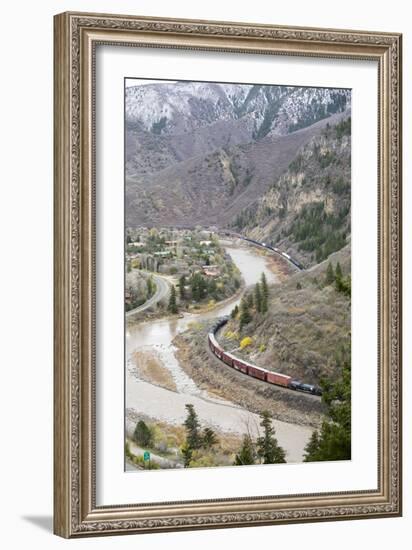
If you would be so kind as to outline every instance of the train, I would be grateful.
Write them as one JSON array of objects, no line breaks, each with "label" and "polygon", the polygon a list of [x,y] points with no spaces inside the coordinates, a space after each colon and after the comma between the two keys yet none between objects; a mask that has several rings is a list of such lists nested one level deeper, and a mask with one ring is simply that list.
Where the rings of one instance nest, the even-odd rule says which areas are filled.
[{"label": "train", "polygon": [[264,242],[260,242],[253,239],[251,239],[247,237],[241,236],[242,239],[253,244],[267,249],[273,251],[286,259],[301,271],[303,271],[305,268],[300,262],[292,257],[287,253],[282,251],[278,248],[270,245]]},{"label": "train", "polygon": [[229,321],[229,317],[225,316],[217,321],[211,328],[208,334],[208,341],[211,352],[221,361],[230,367],[244,374],[258,379],[267,383],[283,387],[292,390],[307,393],[318,396],[322,396],[322,391],[319,386],[312,384],[305,383],[299,380],[294,379],[290,376],[265,369],[252,364],[231,354],[223,349],[216,339],[216,332]]}]

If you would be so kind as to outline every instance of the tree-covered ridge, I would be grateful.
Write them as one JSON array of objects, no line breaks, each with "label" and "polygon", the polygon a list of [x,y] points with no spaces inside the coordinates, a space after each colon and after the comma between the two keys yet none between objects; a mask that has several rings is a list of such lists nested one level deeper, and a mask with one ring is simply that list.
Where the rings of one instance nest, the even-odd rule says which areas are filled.
[{"label": "tree-covered ridge", "polygon": [[350,208],[348,203],[336,212],[328,213],[325,209],[325,204],[322,200],[321,202],[312,202],[304,205],[299,216],[293,223],[287,232],[285,232],[287,237],[292,238],[298,245],[299,251],[314,252],[316,261],[318,263],[325,259],[332,253],[342,248],[346,243],[346,223]]},{"label": "tree-covered ridge", "polygon": [[347,97],[338,93],[331,92],[334,98],[334,101],[328,104],[322,103],[315,104],[312,109],[307,111],[298,121],[289,125],[289,131],[292,132],[305,127],[317,121],[327,117],[337,112],[344,111],[348,105]]}]

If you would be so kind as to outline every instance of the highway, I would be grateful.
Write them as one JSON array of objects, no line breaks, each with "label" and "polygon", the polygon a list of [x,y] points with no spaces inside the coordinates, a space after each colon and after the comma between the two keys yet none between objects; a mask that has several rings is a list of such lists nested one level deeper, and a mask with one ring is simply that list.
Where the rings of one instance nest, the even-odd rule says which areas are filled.
[{"label": "highway", "polygon": [[154,294],[145,302],[139,306],[130,311],[126,312],[126,318],[130,317],[147,309],[153,306],[163,300],[168,298],[170,290],[170,286],[166,279],[156,274],[152,274],[153,280],[156,285],[156,290]]}]

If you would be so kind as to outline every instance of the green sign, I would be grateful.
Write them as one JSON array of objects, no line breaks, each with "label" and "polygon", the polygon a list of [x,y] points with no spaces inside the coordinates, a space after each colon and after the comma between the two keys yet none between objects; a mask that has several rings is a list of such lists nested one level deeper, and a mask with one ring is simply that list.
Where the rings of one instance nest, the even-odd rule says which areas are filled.
[{"label": "green sign", "polygon": [[144,460],[145,461],[151,460],[150,459],[150,452],[146,451],[145,451],[143,456]]}]

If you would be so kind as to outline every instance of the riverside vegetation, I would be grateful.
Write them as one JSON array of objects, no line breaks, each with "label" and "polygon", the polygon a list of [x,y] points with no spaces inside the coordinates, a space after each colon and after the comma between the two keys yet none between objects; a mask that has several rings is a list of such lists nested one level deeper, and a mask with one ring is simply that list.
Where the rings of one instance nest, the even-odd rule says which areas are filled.
[{"label": "riverside vegetation", "polygon": [[[147,469],[156,469],[160,467],[159,457],[172,459],[173,467],[179,466],[186,468],[205,467],[221,465],[234,465],[273,464],[286,462],[286,454],[284,450],[278,443],[269,411],[262,411],[260,415],[260,434],[254,439],[248,430],[242,438],[217,434],[210,426],[202,427],[193,404],[186,404],[186,418],[182,427],[169,427],[170,432],[167,436],[165,425],[161,428],[156,422],[146,422],[141,419],[137,423],[131,440],[126,442],[126,456],[128,461],[138,468]],[[141,449],[153,451],[154,458],[147,464],[141,455],[134,454],[131,449],[131,441]]]},{"label": "riverside vegetation", "polygon": [[[183,425],[179,428],[146,422],[142,419],[137,422],[132,439],[140,448],[154,451],[155,455],[171,459],[170,467],[182,466],[186,468],[231,465],[275,464],[286,462],[286,453],[278,443],[270,412],[265,410],[260,413],[261,436],[254,438],[248,430],[239,443],[239,438],[220,436],[210,427],[202,427],[193,405],[186,404],[187,415]],[[319,380],[323,390],[322,399],[327,408],[327,419],[323,420],[319,430],[314,430],[305,450],[304,462],[335,460],[351,460],[351,384],[350,347],[343,347],[335,353],[334,360],[342,375],[334,382],[326,378]],[[128,461],[138,468],[156,469],[162,467],[154,457],[149,464],[140,456],[131,451],[130,442],[126,442],[125,453]]]}]

